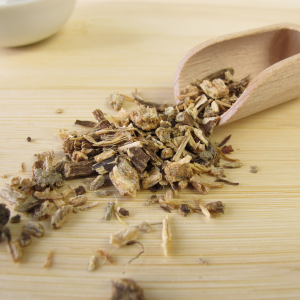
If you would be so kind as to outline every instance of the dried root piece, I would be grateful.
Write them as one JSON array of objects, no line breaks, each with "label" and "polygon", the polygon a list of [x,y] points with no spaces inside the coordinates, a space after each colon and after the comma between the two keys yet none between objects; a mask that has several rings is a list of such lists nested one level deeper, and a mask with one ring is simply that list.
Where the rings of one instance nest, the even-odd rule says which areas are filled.
[{"label": "dried root piece", "polygon": [[148,172],[148,177],[142,180],[142,185],[144,189],[147,189],[155,185],[161,181],[162,179],[162,174],[158,168],[157,167],[153,167],[149,173]]},{"label": "dried root piece", "polygon": [[105,181],[105,177],[102,175],[100,175],[96,177],[90,184],[89,189],[92,190],[97,190],[104,185]]},{"label": "dried root piece", "polygon": [[13,223],[17,223],[21,222],[21,215],[19,214],[16,215],[10,218],[10,222]]},{"label": "dried root piece", "polygon": [[108,203],[106,207],[106,210],[104,218],[106,220],[110,220],[112,217],[114,210],[115,202],[110,202],[112,203]]},{"label": "dried root piece", "polygon": [[93,271],[97,268],[98,264],[98,257],[95,255],[94,255],[90,257],[88,268],[88,271]]},{"label": "dried root piece", "polygon": [[172,237],[170,225],[169,215],[167,215],[165,219],[163,219],[162,237],[162,246],[164,250],[164,255],[167,256],[168,254],[168,245],[170,242]]},{"label": "dried root piece", "polygon": [[98,190],[96,190],[95,192],[94,190],[94,195],[98,197],[106,197],[111,195],[111,192],[103,190],[102,191]]},{"label": "dried root piece", "polygon": [[150,224],[147,222],[143,221],[143,222],[136,226],[135,227],[140,231],[142,231],[148,233],[152,230],[150,229],[152,229]]},{"label": "dried root piece", "polygon": [[112,294],[110,300],[145,300],[144,294],[142,289],[141,288],[134,280],[130,279],[116,279],[112,280]]},{"label": "dried root piece", "polygon": [[256,165],[252,166],[250,166],[250,172],[255,173],[259,172],[258,171],[258,169]]},{"label": "dried root piece", "polygon": [[116,214],[121,218],[128,217],[129,215],[129,211],[122,207],[118,207],[116,211]]},{"label": "dried root piece", "polygon": [[68,203],[71,205],[75,207],[80,206],[84,204],[88,201],[88,198],[87,197],[82,195],[78,195],[78,196],[73,197],[69,199]]},{"label": "dried root piece", "polygon": [[156,108],[151,108],[147,106],[141,105],[139,105],[136,111],[132,111],[130,114],[130,118],[135,125],[140,128],[146,131],[149,131],[158,127],[160,123],[160,119],[158,117]]},{"label": "dried root piece", "polygon": [[61,227],[69,218],[73,210],[73,206],[71,205],[66,205],[68,206],[63,206],[63,207],[58,209],[52,217],[51,220],[51,225],[53,229],[57,229]]},{"label": "dried root piece", "polygon": [[145,204],[148,205],[154,204],[154,203],[158,202],[158,198],[157,195],[153,195],[148,199],[147,199]]},{"label": "dried root piece", "polygon": [[10,216],[10,211],[7,207],[6,209],[6,205],[2,203],[0,203],[0,224],[4,226],[8,223]]},{"label": "dried root piece", "polygon": [[203,81],[200,85],[200,86],[206,95],[210,97],[210,98],[217,99],[223,98],[228,95],[229,91],[228,87],[227,87],[222,79],[215,79],[211,82],[207,80],[203,80]]},{"label": "dried root piece", "polygon": [[110,243],[115,246],[120,248],[121,247],[125,245],[130,241],[135,240],[137,239],[138,231],[138,229],[134,227],[129,227],[131,228],[126,228],[119,231],[115,233],[110,236]]},{"label": "dried root piece", "polygon": [[[124,101],[124,95],[117,93],[115,93],[111,95],[110,94],[109,103],[112,107],[113,109],[118,111],[122,108]],[[133,98],[132,101],[134,101]]]},{"label": "dried root piece", "polygon": [[82,186],[78,186],[78,187],[74,189],[75,194],[78,196],[78,195],[82,195],[86,193],[86,191],[84,187]]},{"label": "dried root piece", "polygon": [[221,153],[228,154],[232,152],[234,152],[234,151],[231,145],[227,146],[223,146],[221,150],[223,152]]},{"label": "dried root piece", "polygon": [[114,185],[121,195],[128,195],[136,198],[136,194],[139,189],[140,189],[139,180],[139,176],[135,168],[134,169],[130,163],[129,163],[127,159],[121,158],[118,164],[118,165],[114,167],[112,171],[109,174],[111,180]]},{"label": "dried root piece", "polygon": [[190,209],[188,205],[186,204],[181,204],[179,208],[179,214],[180,214],[185,217],[189,214],[191,210]]},{"label": "dried root piece", "polygon": [[218,212],[224,214],[224,206],[222,202],[220,201],[217,201],[213,202],[206,204],[206,209],[207,207],[208,211],[214,212]]},{"label": "dried root piece", "polygon": [[51,250],[48,254],[46,258],[46,260],[43,266],[43,268],[48,268],[52,265],[54,250]]},{"label": "dried root piece", "polygon": [[13,259],[14,263],[17,263],[21,261],[23,253],[22,254],[22,249],[18,241],[13,241],[15,242],[9,242],[8,244],[8,248]]},{"label": "dried root piece", "polygon": [[238,160],[236,161],[235,161],[227,163],[224,164],[223,167],[228,168],[238,168],[242,167],[243,164]]},{"label": "dried root piece", "polygon": [[31,221],[29,221],[28,224],[24,225],[23,230],[23,232],[26,232],[35,237],[40,238],[44,235],[44,230],[43,226],[39,223]]},{"label": "dried root piece", "polygon": [[115,156],[116,152],[117,151],[112,150],[109,150],[105,151],[101,153],[100,154],[95,156],[94,158],[97,163],[99,163],[105,160],[114,156]]},{"label": "dried root piece", "polygon": [[191,156],[187,155],[187,156],[177,162],[172,163],[167,166],[164,170],[165,174],[166,174],[165,178],[170,182],[182,181],[183,180],[189,179],[193,176],[193,172],[190,166],[190,162],[192,158]]},{"label": "dried root piece", "polygon": [[22,231],[20,238],[19,237],[18,241],[21,247],[27,247],[31,242],[31,234],[26,231]]},{"label": "dried root piece", "polygon": [[15,206],[14,210],[18,212],[29,212],[41,203],[41,200],[32,195],[30,195],[25,201],[21,203],[16,206]]}]

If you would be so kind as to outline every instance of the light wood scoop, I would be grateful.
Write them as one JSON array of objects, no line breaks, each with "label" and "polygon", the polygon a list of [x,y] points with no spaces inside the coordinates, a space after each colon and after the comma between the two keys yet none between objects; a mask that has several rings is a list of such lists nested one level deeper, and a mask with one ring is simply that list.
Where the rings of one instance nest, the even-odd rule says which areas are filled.
[{"label": "light wood scoop", "polygon": [[300,96],[300,26],[291,24],[284,23],[239,33],[232,34],[210,40],[200,44],[191,50],[180,63],[175,74],[174,89],[176,99],[183,87],[195,81],[196,78],[201,79],[217,71],[227,68],[233,68],[235,72],[234,77],[239,80],[251,74],[251,82],[237,101],[230,109],[221,116],[220,125],[234,121]]}]

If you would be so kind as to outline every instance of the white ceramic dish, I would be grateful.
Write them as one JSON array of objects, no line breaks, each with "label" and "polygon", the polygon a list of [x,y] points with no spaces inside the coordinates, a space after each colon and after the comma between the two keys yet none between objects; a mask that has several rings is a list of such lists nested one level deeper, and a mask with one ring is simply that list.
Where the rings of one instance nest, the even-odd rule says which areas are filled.
[{"label": "white ceramic dish", "polygon": [[0,0],[0,46],[5,47],[12,47],[30,44],[44,39],[54,34],[61,28],[71,15],[75,6],[76,0]]}]

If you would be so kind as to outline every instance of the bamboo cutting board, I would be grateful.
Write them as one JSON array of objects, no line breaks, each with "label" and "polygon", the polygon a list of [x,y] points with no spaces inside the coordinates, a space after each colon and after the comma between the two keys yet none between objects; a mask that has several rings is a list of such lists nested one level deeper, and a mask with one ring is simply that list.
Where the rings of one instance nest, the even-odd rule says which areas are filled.
[{"label": "bamboo cutting board", "polygon": [[[102,220],[106,203],[114,200],[115,194],[129,212],[128,225],[136,225],[142,221],[159,222],[167,215],[157,206],[144,207],[143,203],[149,194],[141,190],[136,199],[119,197],[112,186],[112,196],[100,200],[98,207],[75,215],[59,230],[50,230],[48,221],[42,221],[46,235],[41,239],[35,239],[25,250],[23,262],[17,266],[13,264],[4,243],[0,243],[0,299],[109,299],[112,278],[131,278],[137,281],[144,290],[146,299],[300,299],[300,243],[299,202],[300,98],[287,103],[216,129],[214,135],[217,141],[232,133],[231,144],[236,151],[231,155],[238,158],[245,164],[242,168],[227,171],[229,179],[241,184],[214,190],[203,198],[204,203],[220,200],[226,204],[225,215],[209,220],[196,213],[184,218],[174,211],[170,214],[173,239],[169,247],[170,255],[164,258],[161,246],[161,226],[155,226],[152,232],[138,235],[147,252],[128,266],[127,261],[139,252],[140,248],[136,245],[115,251],[115,264],[102,266],[94,272],[87,272],[88,261],[98,247],[110,251],[109,234],[121,229],[122,225],[116,220],[106,221]],[[110,114],[114,114],[107,102],[108,95],[116,91],[129,95],[136,88],[149,101],[174,101],[172,85],[175,68],[186,52],[195,45],[210,38],[229,33],[286,21],[299,24],[300,6],[296,1],[275,2],[266,0],[246,2],[213,0],[209,5],[202,1],[152,1],[143,2],[79,0],[73,16],[60,32],[49,39],[34,45],[12,49],[0,49],[0,142],[0,173],[6,174],[8,178],[0,178],[1,187],[14,176],[29,176],[35,153],[51,149],[55,150],[58,158],[62,157],[61,142],[54,134],[61,128],[84,130],[73,124],[76,119],[93,120],[92,111],[99,108]],[[24,215],[20,224],[9,224],[13,237],[17,238],[22,226],[31,218]],[[47,253],[54,248],[53,266],[49,269],[42,269]],[[189,190],[182,192],[182,198],[191,199],[196,191]],[[258,174],[249,173],[251,165],[258,165]],[[25,168],[24,174],[18,172],[23,161]],[[76,186],[84,181],[79,178],[71,184]],[[64,110],[62,114],[54,113],[57,108]],[[200,264],[198,258],[205,260],[207,265]],[[25,138],[29,136],[33,139],[29,144]],[[126,102],[125,109],[134,108]],[[89,193],[89,200],[96,199]]]}]

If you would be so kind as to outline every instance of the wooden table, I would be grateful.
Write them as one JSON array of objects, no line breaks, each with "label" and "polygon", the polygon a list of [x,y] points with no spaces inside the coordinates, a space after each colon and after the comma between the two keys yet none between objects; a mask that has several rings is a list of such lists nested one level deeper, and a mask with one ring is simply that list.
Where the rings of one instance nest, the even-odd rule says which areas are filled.
[{"label": "wooden table", "polygon": [[[202,197],[204,202],[222,200],[226,205],[225,215],[209,220],[196,213],[185,218],[174,212],[170,215],[173,237],[170,247],[170,257],[164,257],[161,245],[161,227],[157,225],[151,233],[139,234],[147,252],[128,266],[127,261],[141,250],[137,245],[115,251],[115,264],[102,266],[94,272],[87,272],[88,260],[98,247],[109,250],[109,234],[121,229],[122,225],[115,219],[108,222],[102,219],[106,203],[113,200],[117,192],[111,186],[112,196],[102,200],[98,208],[75,215],[59,230],[50,230],[49,221],[43,221],[45,236],[41,239],[35,239],[25,250],[23,263],[14,265],[4,243],[0,243],[0,299],[108,299],[110,292],[110,278],[133,278],[144,288],[146,299],[300,299],[300,241],[299,202],[300,98],[287,103],[215,130],[214,137],[219,140],[232,133],[231,143],[235,151],[233,156],[241,159],[244,164],[243,168],[227,172],[230,179],[240,183],[238,187],[227,186]],[[0,178],[0,185],[8,183],[13,176],[29,176],[35,153],[54,148],[58,157],[62,157],[61,142],[54,134],[61,128],[79,130],[73,122],[77,119],[93,120],[92,111],[97,108],[114,115],[107,101],[108,95],[116,91],[130,95],[136,87],[146,99],[157,101],[174,101],[172,86],[174,73],[178,63],[187,51],[200,42],[224,34],[286,21],[300,24],[300,4],[295,1],[240,1],[232,0],[192,1],[115,1],[79,0],[74,14],[61,31],[49,39],[33,45],[11,49],[0,49],[0,99],[1,103],[0,150],[0,173],[7,174],[7,178]],[[167,214],[157,206],[145,207],[143,203],[149,194],[141,191],[136,199],[117,197],[130,212],[129,225],[135,225],[144,220],[150,222],[160,221]],[[23,226],[32,217],[24,215],[21,223],[9,225],[15,239]],[[41,268],[50,249],[55,251],[53,265],[49,270]],[[190,199],[196,192],[188,190],[181,194],[184,199]],[[257,165],[259,171],[255,174],[249,172],[251,165]],[[19,173],[21,162],[25,164],[25,173]],[[205,260],[208,264],[200,265],[198,258]],[[57,108],[64,110],[62,114],[54,113]],[[130,109],[134,107],[126,103],[125,108]],[[75,186],[84,181],[71,182]],[[29,135],[33,142],[26,142]],[[89,193],[89,200],[96,199]]]}]

